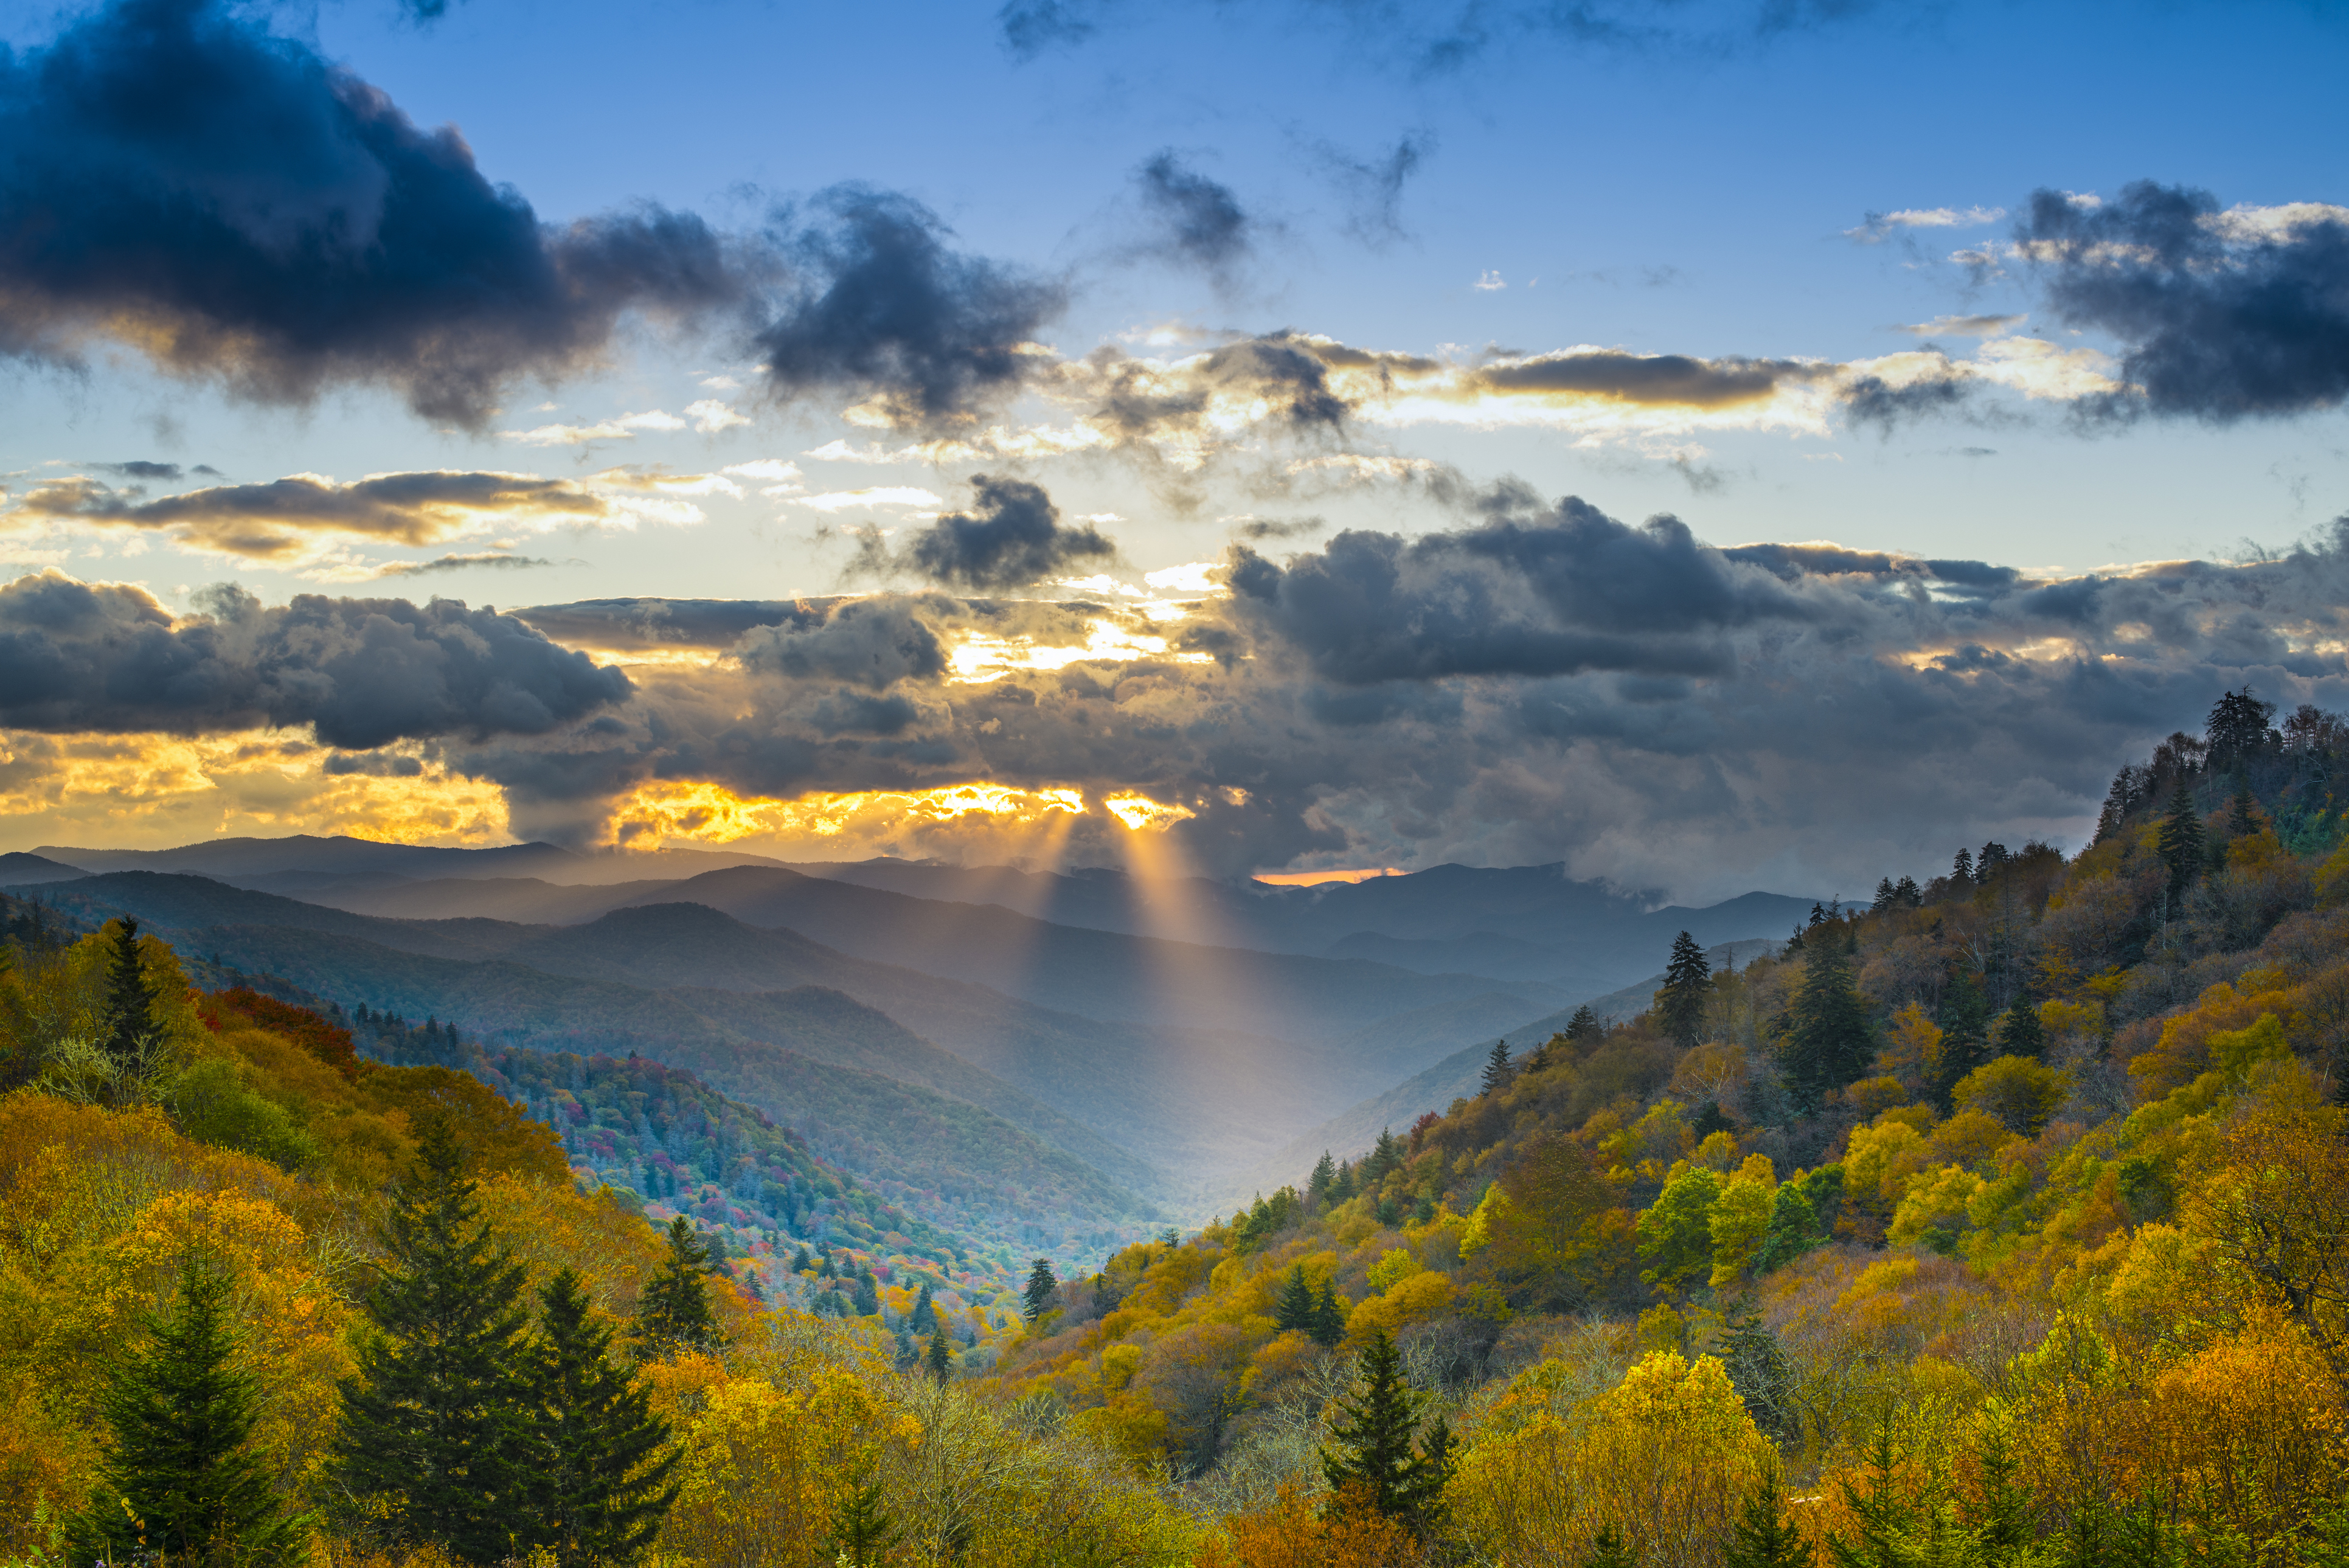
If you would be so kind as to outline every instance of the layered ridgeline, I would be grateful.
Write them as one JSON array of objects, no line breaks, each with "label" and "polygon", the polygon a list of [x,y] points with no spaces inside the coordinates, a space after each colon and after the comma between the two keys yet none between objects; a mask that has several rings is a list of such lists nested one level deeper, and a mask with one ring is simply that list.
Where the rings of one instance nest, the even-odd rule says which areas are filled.
[{"label": "layered ridgeline", "polygon": [[[2240,693],[2118,779],[2093,846],[2068,859],[2045,845],[1971,847],[1930,882],[1886,881],[1869,909],[1816,911],[1784,953],[1715,974],[1692,940],[1644,1013],[1614,1026],[1592,1014],[1529,1049],[1489,1048],[1475,1091],[1344,1161],[1327,1158],[1183,1244],[1130,1247],[1096,1275],[1051,1285],[997,1373],[1005,1398],[1047,1403],[1080,1429],[1177,1467],[1239,1538],[1330,1530],[1282,1498],[1316,1494],[1353,1359],[1392,1336],[1421,1400],[1396,1461],[1444,1470],[1432,1561],[1693,1563],[2335,1563],[2348,1539],[2349,1234],[2339,1208],[2349,1180],[2349,799],[2333,793],[2349,755],[2349,722],[2306,709],[2283,725]],[[1744,1511],[1775,1470],[1801,1501]]]},{"label": "layered ridgeline", "polygon": [[664,1236],[636,1205],[573,1168],[551,1130],[469,1071],[368,1060],[333,1019],[249,989],[194,991],[171,947],[118,926],[72,941],[12,904],[0,982],[0,1562],[376,1562],[386,1568],[658,1560],[679,1565],[830,1560],[843,1539],[866,1561],[883,1542],[919,1561],[1189,1563],[1203,1532],[1105,1448],[1008,1420],[957,1377],[984,1365],[1016,1318],[914,1247],[885,1257],[838,1245],[849,1212],[883,1214],[788,1140],[679,1074],[505,1053],[510,1089],[572,1122],[607,1085],[684,1171],[724,1154],[789,1193],[807,1181],[815,1225],[835,1224],[828,1254],[792,1247],[790,1290],[833,1316],[758,1301],[744,1264],[715,1259],[681,1219]]}]

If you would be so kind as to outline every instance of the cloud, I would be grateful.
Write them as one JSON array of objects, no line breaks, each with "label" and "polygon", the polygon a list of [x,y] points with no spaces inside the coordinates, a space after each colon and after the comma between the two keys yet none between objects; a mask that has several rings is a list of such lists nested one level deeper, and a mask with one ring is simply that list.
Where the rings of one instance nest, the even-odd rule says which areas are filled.
[{"label": "cloud", "polygon": [[720,399],[701,399],[688,405],[685,411],[697,432],[703,434],[715,434],[730,428],[747,427],[752,422]]},{"label": "cloud", "polygon": [[[544,447],[584,445],[591,442],[634,439],[640,429],[668,433],[684,429],[688,421],[664,410],[655,409],[641,413],[632,413],[588,425],[551,424],[523,431],[510,430],[502,433],[504,438],[524,445]],[[688,413],[705,405],[689,406]]]},{"label": "cloud", "polygon": [[1016,588],[1064,573],[1080,562],[1114,557],[1116,546],[1090,523],[1065,525],[1045,490],[1030,482],[975,474],[973,511],[945,514],[914,536],[896,559],[896,564],[941,583],[982,592]]},{"label": "cloud", "polygon": [[510,570],[521,570],[553,567],[559,564],[552,560],[522,556],[504,552],[492,551],[464,553],[450,553],[424,562],[397,562],[385,564],[373,574],[380,579],[429,575],[478,568]]},{"label": "cloud", "polygon": [[261,560],[287,560],[309,551],[320,535],[344,535],[409,546],[430,545],[485,525],[556,526],[627,522],[640,511],[576,481],[501,472],[439,470],[378,475],[347,483],[305,473],[263,483],[213,487],[147,500],[80,476],[46,481],[34,487],[7,512],[8,517],[166,531],[188,547]]},{"label": "cloud", "polygon": [[176,619],[137,586],[84,583],[48,571],[0,586],[0,727],[42,732],[164,732],[187,735],[271,726],[310,726],[322,742],[348,749],[371,749],[402,738],[539,735],[626,700],[633,688],[625,675],[559,647],[514,617],[438,599],[422,608],[402,601],[297,596],[284,607],[268,607],[232,584],[199,595],[206,614]]},{"label": "cloud", "polygon": [[1994,224],[2005,216],[2005,209],[1976,206],[1963,209],[1945,207],[1868,213],[1860,226],[1846,231],[1847,235],[1866,243],[1876,243],[1900,231],[1920,229],[1980,228]]},{"label": "cloud", "polygon": [[851,415],[894,428],[935,428],[968,424],[982,408],[1019,390],[1041,363],[1031,340],[1067,304],[1064,284],[947,249],[947,229],[930,210],[905,196],[857,185],[843,185],[817,196],[803,214],[785,214],[778,223],[781,243],[799,272],[784,289],[777,314],[753,340],[773,394],[787,400],[817,392],[846,392],[865,399]]},{"label": "cloud", "polygon": [[791,503],[830,513],[881,506],[934,509],[943,505],[942,499],[929,490],[915,487],[869,487],[854,490],[791,497]]},{"label": "cloud", "polygon": [[[150,460],[130,460],[119,462],[88,464],[95,470],[135,481],[174,482],[184,477],[184,471],[180,464]],[[214,471],[204,466],[196,471],[209,473]]]},{"label": "cloud", "polygon": [[1135,173],[1134,180],[1154,231],[1151,253],[1171,257],[1224,278],[1250,253],[1255,224],[1231,189],[1185,166],[1172,149],[1154,154]]},{"label": "cloud", "polygon": [[2335,407],[2349,395],[2349,209],[2315,203],[2222,209],[2209,191],[2142,181],[2126,187],[2116,201],[2089,205],[2067,192],[2037,191],[2018,227],[2018,253],[2033,266],[2048,305],[2060,321],[2116,339],[2125,387],[2089,403],[2088,412],[2114,417],[2150,414],[2225,423]]},{"label": "cloud", "polygon": [[0,59],[0,141],[10,148],[0,186],[0,352],[43,363],[78,365],[84,346],[103,339],[134,349],[167,374],[215,381],[248,400],[302,405],[332,386],[389,387],[426,418],[478,429],[516,378],[563,377],[600,359],[624,315],[691,324],[741,304],[759,269],[698,218],[648,204],[563,226],[543,224],[521,196],[485,179],[455,130],[419,129],[381,91],[218,0],[116,0],[71,22],[51,44]]},{"label": "cloud", "polygon": [[1344,231],[1356,240],[1376,250],[1407,235],[1401,216],[1401,198],[1405,184],[1435,149],[1435,139],[1432,131],[1417,130],[1402,135],[1387,153],[1371,159],[1359,159],[1325,141],[1313,150],[1325,174],[1348,201],[1349,210]]},{"label": "cloud", "polygon": [[1920,336],[1961,335],[1965,336],[1994,336],[2018,329],[2028,318],[2023,315],[1986,314],[1961,315],[1941,315],[1925,323],[1903,325],[1900,330]]}]

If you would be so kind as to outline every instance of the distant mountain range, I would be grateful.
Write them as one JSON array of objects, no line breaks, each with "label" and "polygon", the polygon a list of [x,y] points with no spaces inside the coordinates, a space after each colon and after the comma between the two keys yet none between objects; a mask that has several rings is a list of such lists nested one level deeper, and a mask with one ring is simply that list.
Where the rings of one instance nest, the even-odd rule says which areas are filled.
[{"label": "distant mountain range", "polygon": [[640,1054],[686,1068],[795,1128],[845,1167],[906,1191],[955,1186],[993,1203],[1024,1192],[1092,1227],[1226,1200],[1245,1173],[1268,1171],[1311,1140],[1369,1141],[1391,1102],[1449,1103],[1452,1080],[1500,1037],[1537,1044],[1586,999],[1628,1007],[1682,928],[1709,944],[1777,939],[1808,912],[1811,901],[1757,892],[1708,909],[1648,908],[1635,896],[1548,868],[1456,868],[1309,888],[878,861],[800,865],[702,851],[586,855],[540,843],[474,851],[300,838],[222,841],[155,852],[52,848],[0,857],[0,882],[95,917],[130,913],[184,947],[352,1005],[451,1018],[484,1038],[529,1048]]}]

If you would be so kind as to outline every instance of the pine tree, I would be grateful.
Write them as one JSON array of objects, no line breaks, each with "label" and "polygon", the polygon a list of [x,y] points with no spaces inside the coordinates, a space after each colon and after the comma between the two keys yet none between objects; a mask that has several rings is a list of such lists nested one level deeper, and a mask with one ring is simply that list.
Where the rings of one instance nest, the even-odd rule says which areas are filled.
[{"label": "pine tree", "polygon": [[2021,1563],[2037,1544],[2037,1534],[2031,1522],[2032,1500],[2030,1491],[2018,1480],[2019,1467],[2004,1419],[1994,1418],[1985,1423],[1975,1449],[1979,1482],[1977,1497],[1967,1510],[1968,1522],[1990,1568],[2002,1568],[2010,1563]]},{"label": "pine tree", "polygon": [[1510,1054],[1506,1038],[1495,1042],[1489,1054],[1481,1079],[1480,1095],[1490,1096],[1506,1084],[1511,1077]]},{"label": "pine tree", "polygon": [[881,1485],[870,1463],[853,1481],[847,1495],[833,1515],[830,1542],[843,1568],[876,1568],[903,1532],[884,1506]]},{"label": "pine tree", "polygon": [[1316,1322],[1318,1303],[1316,1293],[1307,1280],[1301,1264],[1293,1266],[1275,1303],[1275,1326],[1280,1331],[1310,1331]]},{"label": "pine tree", "polygon": [[1792,1369],[1776,1334],[1767,1327],[1749,1297],[1732,1303],[1724,1323],[1728,1331],[1722,1353],[1724,1369],[1758,1429],[1775,1439],[1790,1436],[1790,1397],[1793,1391]]},{"label": "pine tree", "polygon": [[1933,1087],[1933,1095],[1944,1112],[1952,1105],[1951,1093],[1955,1085],[1991,1058],[1989,1033],[1991,1016],[1984,995],[1972,975],[1961,966],[1944,988],[1938,1023],[1944,1032]]},{"label": "pine tree", "polygon": [[706,1350],[717,1345],[719,1336],[708,1289],[709,1254],[682,1215],[674,1216],[664,1236],[669,1251],[657,1275],[640,1293],[633,1336],[647,1357],[657,1357],[680,1350]]},{"label": "pine tree", "polygon": [[1309,1200],[1317,1211],[1331,1201],[1337,1183],[1337,1168],[1330,1151],[1325,1150],[1317,1162],[1309,1180],[1308,1191]]},{"label": "pine tree", "polygon": [[1589,1548],[1581,1560],[1579,1568],[1638,1568],[1638,1559],[1615,1525],[1610,1523],[1601,1527],[1593,1539]]},{"label": "pine tree", "polygon": [[1804,1107],[1816,1107],[1826,1092],[1852,1082],[1864,1074],[1872,1053],[1866,1006],[1852,983],[1848,956],[1840,942],[1815,941],[1805,944],[1805,975],[1781,1023],[1783,1059],[1794,1096]]},{"label": "pine tree", "polygon": [[1593,1009],[1587,1003],[1578,1006],[1563,1032],[1566,1038],[1585,1047],[1595,1042],[1603,1035],[1603,1026]]},{"label": "pine tree", "polygon": [[1918,1557],[1910,1543],[1919,1523],[1917,1513],[1890,1482],[1891,1472],[1898,1460],[1888,1418],[1879,1428],[1865,1462],[1876,1471],[1874,1482],[1863,1495],[1847,1474],[1838,1482],[1846,1506],[1857,1522],[1857,1533],[1853,1539],[1832,1532],[1826,1542],[1834,1568],[1909,1568]]},{"label": "pine tree", "polygon": [[1683,929],[1673,941],[1664,985],[1655,996],[1656,1020],[1667,1038],[1682,1048],[1692,1047],[1702,1039],[1704,1028],[1706,1006],[1712,988],[1710,967],[1702,949],[1689,932]]},{"label": "pine tree", "polygon": [[1975,881],[1973,861],[1970,851],[1962,847],[1956,851],[1950,881],[1953,889],[1960,891],[1970,891]]},{"label": "pine tree", "polygon": [[1806,1540],[1786,1517],[1782,1482],[1775,1463],[1766,1469],[1760,1482],[1748,1497],[1723,1550],[1723,1568],[1815,1568],[1816,1555]]},{"label": "pine tree", "polygon": [[943,1322],[934,1322],[932,1332],[925,1356],[925,1367],[931,1376],[941,1384],[948,1380],[951,1374],[953,1357]]},{"label": "pine tree", "polygon": [[650,1411],[649,1394],[609,1361],[611,1332],[592,1320],[590,1304],[575,1273],[564,1267],[541,1291],[540,1334],[530,1358],[533,1487],[529,1509],[540,1542],[550,1547],[564,1568],[627,1561],[648,1544],[679,1490],[669,1479],[682,1454],[668,1445],[668,1423]]},{"label": "pine tree", "polygon": [[2027,996],[2019,995],[2002,1020],[1999,1031],[1998,1043],[2001,1054],[2037,1059],[2044,1055],[2045,1037],[2036,1008],[2032,1006]]},{"label": "pine tree", "polygon": [[2202,865],[2205,847],[2202,824],[2189,787],[2181,781],[2159,830],[2158,855],[2169,871],[2168,895],[2173,907],[2179,902]]},{"label": "pine tree", "polygon": [[144,1319],[145,1345],[129,1352],[115,1373],[99,1408],[114,1439],[88,1511],[70,1529],[75,1558],[121,1563],[150,1557],[291,1568],[304,1558],[308,1520],[288,1514],[270,1487],[265,1463],[247,1448],[260,1400],[254,1380],[233,1364],[237,1348],[223,1278],[191,1264],[180,1273],[176,1300],[167,1315]]},{"label": "pine tree", "polygon": [[1039,1256],[1034,1260],[1023,1294],[1022,1310],[1024,1318],[1032,1324],[1040,1320],[1052,1307],[1052,1299],[1059,1283],[1047,1258]]},{"label": "pine tree", "polygon": [[1358,1185],[1354,1170],[1350,1162],[1342,1161],[1339,1164],[1337,1176],[1332,1188],[1333,1202],[1346,1202],[1358,1194]]},{"label": "pine tree", "polygon": [[527,1506],[522,1356],[523,1269],[502,1250],[493,1250],[459,1149],[444,1119],[427,1120],[413,1172],[402,1185],[382,1236],[388,1266],[363,1305],[377,1336],[359,1351],[357,1372],[341,1383],[342,1411],[332,1450],[341,1486],[379,1517],[395,1538],[440,1546],[466,1563],[494,1563],[514,1553],[514,1525]]},{"label": "pine tree", "polygon": [[1366,1189],[1402,1163],[1403,1146],[1394,1137],[1390,1128],[1383,1128],[1372,1151],[1363,1163],[1361,1177]]},{"label": "pine tree", "polygon": [[1380,1513],[1417,1525],[1425,1520],[1445,1480],[1442,1468],[1414,1445],[1421,1401],[1404,1384],[1399,1355],[1390,1336],[1378,1329],[1364,1350],[1360,1363],[1361,1392],[1334,1400],[1338,1414],[1330,1428],[1339,1450],[1320,1449],[1319,1458],[1325,1477],[1333,1491],[1357,1490]]},{"label": "pine tree", "polygon": [[138,946],[138,921],[125,917],[111,923],[112,939],[108,972],[105,1052],[119,1068],[136,1064],[157,1032],[152,999],[146,986],[142,962]]},{"label": "pine tree", "polygon": [[915,1305],[908,1316],[907,1325],[909,1332],[923,1336],[938,1326],[930,1284],[926,1280],[922,1285]]},{"label": "pine tree", "polygon": [[1315,1302],[1313,1318],[1305,1330],[1313,1340],[1325,1347],[1334,1347],[1343,1337],[1347,1324],[1347,1311],[1336,1297],[1332,1283],[1325,1278]]}]

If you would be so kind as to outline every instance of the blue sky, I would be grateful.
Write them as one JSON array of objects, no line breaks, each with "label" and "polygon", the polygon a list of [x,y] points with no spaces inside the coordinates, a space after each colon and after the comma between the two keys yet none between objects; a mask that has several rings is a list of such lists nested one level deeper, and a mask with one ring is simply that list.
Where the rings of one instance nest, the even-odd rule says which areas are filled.
[{"label": "blue sky", "polygon": [[[359,358],[258,395],[233,346],[159,374],[146,339],[85,297],[54,311],[69,328],[21,348],[2,383],[0,574],[132,584],[169,617],[216,614],[205,584],[233,581],[264,606],[303,593],[527,603],[1015,590],[1013,599],[1208,592],[1239,548],[1315,565],[1342,528],[1441,542],[1521,504],[1573,496],[1627,526],[1670,512],[1704,546],[1806,542],[2016,570],[2023,585],[2324,541],[2349,497],[2338,356],[2253,411],[2140,386],[2126,307],[2094,293],[2100,263],[2025,212],[2033,191],[2070,191],[2077,222],[2151,222],[2123,196],[2135,180],[2209,191],[2204,232],[2232,235],[2220,271],[2317,257],[2338,230],[2349,15],[2315,5],[1380,6],[1061,4],[1059,33],[1023,51],[994,6],[606,5],[458,0],[435,19],[369,2],[198,13],[369,85],[426,131],[444,125],[550,229],[657,202],[771,269],[678,332],[623,313],[599,351],[515,363],[472,419],[426,414]],[[1034,311],[1018,376],[922,417],[875,415],[882,382],[838,374],[786,387],[769,377],[752,332],[812,265],[791,243],[830,232],[818,194],[847,181],[912,200],[936,215],[946,254],[1059,298]],[[1151,365],[1157,395],[1217,397],[1214,350],[1309,334],[1346,412],[1310,426],[1230,407],[1203,456],[1170,423],[1109,439],[1101,352]],[[1992,824],[2074,832],[2121,749],[2190,717],[2216,682],[2259,677],[2280,700],[2329,692],[2325,608],[2251,665],[2174,649],[2176,693],[2131,707],[2033,798],[1989,811]],[[1381,826],[1274,833],[1247,852],[1326,859],[1592,854],[1589,836],[1475,829],[1398,828],[1399,796],[1363,808]],[[957,515],[1009,529],[969,481],[978,472],[1037,487],[1053,571],[943,577],[915,547]],[[1775,388],[1702,405],[1621,393],[1514,400],[1483,380],[1578,348],[1593,374],[1651,370],[1672,355]],[[300,474],[324,484],[439,473],[509,476],[460,509],[269,522],[255,488]],[[2,7],[21,100],[59,36],[137,36],[130,9]],[[247,146],[197,178],[207,201],[341,201]],[[1140,175],[1154,159],[1229,220],[1215,256],[1182,251]],[[434,774],[517,797],[497,764],[457,759],[440,733],[399,738]],[[1427,396],[1386,402],[1335,355],[1411,356]],[[883,781],[854,766],[724,785],[761,800]],[[1744,861],[1793,871],[1808,854],[1791,828]],[[1155,799],[1216,787],[1180,767],[1133,787]],[[1588,861],[1611,875],[1665,862],[1630,849]],[[1006,772],[968,754],[923,785]],[[2313,292],[2340,320],[2344,283],[2318,270]],[[593,810],[550,830],[610,835]],[[1053,781],[1033,758],[1010,769],[1024,789]],[[1909,399],[1871,419],[1866,387]],[[161,141],[120,155],[173,165]],[[26,197],[4,220],[32,232]]]}]

